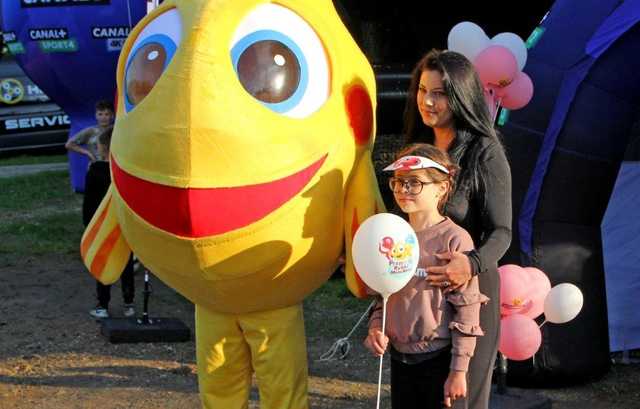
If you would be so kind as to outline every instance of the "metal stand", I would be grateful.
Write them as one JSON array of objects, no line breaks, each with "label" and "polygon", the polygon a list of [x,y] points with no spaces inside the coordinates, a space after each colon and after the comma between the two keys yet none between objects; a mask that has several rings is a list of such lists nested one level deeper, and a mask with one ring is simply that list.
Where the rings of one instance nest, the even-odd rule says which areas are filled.
[{"label": "metal stand", "polygon": [[489,408],[492,409],[552,409],[552,403],[549,399],[540,395],[536,392],[531,390],[521,389],[507,388],[508,359],[502,353],[498,353],[498,371],[496,379],[496,384],[492,391]]},{"label": "metal stand", "polygon": [[142,317],[137,321],[141,324],[151,324],[151,320],[149,318],[148,311],[148,307],[150,295],[152,293],[151,286],[149,278],[149,271],[146,269],[144,269],[144,275],[143,308],[143,312]]},{"label": "metal stand", "polygon": [[498,355],[499,362],[498,366],[497,387],[496,392],[501,395],[506,394],[507,390],[506,382],[507,374],[507,369],[508,363],[507,359],[503,354],[499,352]]},{"label": "metal stand", "polygon": [[163,342],[182,342],[189,341],[191,337],[190,329],[180,320],[173,318],[157,318],[151,319],[148,312],[149,300],[151,293],[152,293],[148,270],[145,269],[144,286],[144,296],[143,313],[140,318],[110,318],[102,320],[101,333],[112,343]]}]

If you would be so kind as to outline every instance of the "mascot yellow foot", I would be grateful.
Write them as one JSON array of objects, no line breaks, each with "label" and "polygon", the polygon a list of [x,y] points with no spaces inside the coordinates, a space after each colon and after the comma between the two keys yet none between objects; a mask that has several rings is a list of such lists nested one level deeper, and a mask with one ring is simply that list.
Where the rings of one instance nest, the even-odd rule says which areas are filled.
[{"label": "mascot yellow foot", "polygon": [[246,408],[253,370],[255,372],[260,394],[260,409],[308,409],[307,394],[307,373],[305,340],[301,304],[276,310],[241,314],[221,314],[197,306],[196,314],[197,354],[200,392],[203,406],[208,409],[224,408],[235,409]]},{"label": "mascot yellow foot", "polygon": [[105,284],[115,282],[132,251],[159,278],[196,304],[199,376],[203,405],[223,409],[246,408],[251,370],[256,371],[263,408],[294,409],[306,408],[306,358],[300,305],[303,298],[323,284],[334,270],[341,253],[346,252],[348,286],[358,295],[365,294],[350,258],[351,237],[362,220],[383,209],[370,156],[375,134],[375,82],[373,72],[340,20],[330,0],[167,0],[133,29],[122,50],[118,66],[118,107],[111,148],[112,186],[84,234],[81,245],[83,261],[94,276]]}]

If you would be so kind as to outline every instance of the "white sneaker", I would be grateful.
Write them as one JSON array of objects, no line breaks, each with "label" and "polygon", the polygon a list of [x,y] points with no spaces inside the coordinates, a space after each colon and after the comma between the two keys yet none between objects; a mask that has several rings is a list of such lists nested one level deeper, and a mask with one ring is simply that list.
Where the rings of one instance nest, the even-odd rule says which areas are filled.
[{"label": "white sneaker", "polygon": [[126,317],[131,317],[135,316],[135,311],[134,304],[124,304],[123,307],[123,315]]},{"label": "white sneaker", "polygon": [[109,314],[107,309],[98,306],[94,309],[90,310],[89,313],[93,318],[100,319],[109,318]]}]

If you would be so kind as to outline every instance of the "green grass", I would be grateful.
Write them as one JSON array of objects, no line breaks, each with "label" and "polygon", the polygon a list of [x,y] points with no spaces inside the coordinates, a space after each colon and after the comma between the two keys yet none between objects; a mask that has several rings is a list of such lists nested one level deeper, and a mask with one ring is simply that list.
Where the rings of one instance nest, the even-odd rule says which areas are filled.
[{"label": "green grass", "polygon": [[72,192],[68,172],[44,172],[39,174],[0,179],[0,254],[3,262],[9,262],[33,255],[56,254],[78,254],[79,241],[83,230],[81,219],[81,207],[82,197]]},{"label": "green grass", "polygon": [[0,224],[0,235],[2,239],[0,243],[0,254],[4,253],[9,255],[20,256],[51,254],[76,254],[79,250],[79,242],[83,231],[83,227],[80,221],[80,216],[75,210],[62,213],[54,214],[28,220],[18,221],[6,224]]},{"label": "green grass", "polygon": [[71,189],[68,172],[64,171],[57,171],[55,172],[47,172],[10,178],[0,178],[0,211],[5,210],[19,210],[23,212],[28,212],[42,207],[48,205],[60,205],[72,199],[74,195]]},{"label": "green grass", "polygon": [[12,157],[0,158],[0,166],[30,165],[37,164],[59,163],[68,162],[68,157],[64,154],[60,154],[58,155],[21,155]]},{"label": "green grass", "polygon": [[335,309],[343,309],[349,311],[356,311],[368,305],[369,301],[355,298],[350,292],[347,287],[344,278],[336,278],[330,280],[320,288],[313,293],[306,301],[309,308],[313,308],[317,307]]},{"label": "green grass", "polygon": [[[305,322],[307,333],[312,336],[319,336],[337,338],[345,337],[370,304],[373,299],[357,299],[348,291],[344,278],[337,278],[330,280],[304,300]],[[356,332],[356,338],[361,337],[366,333],[367,317]]]}]

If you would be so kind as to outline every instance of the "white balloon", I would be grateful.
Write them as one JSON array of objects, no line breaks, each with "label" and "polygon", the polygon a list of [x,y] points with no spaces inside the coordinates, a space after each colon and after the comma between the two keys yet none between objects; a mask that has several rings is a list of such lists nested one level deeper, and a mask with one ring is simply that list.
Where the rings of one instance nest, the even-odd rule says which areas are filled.
[{"label": "white balloon", "polygon": [[513,33],[509,32],[505,32],[497,35],[493,37],[490,41],[490,45],[499,45],[504,47],[510,50],[513,54],[516,59],[518,66],[518,68],[521,72],[526,63],[527,57],[527,49],[525,44],[523,40],[517,35]]},{"label": "white balloon", "polygon": [[353,240],[352,247],[353,261],[357,272],[362,280],[372,289],[379,293],[385,298],[403,288],[413,276],[418,264],[420,251],[416,235],[411,226],[401,217],[388,213],[380,213],[367,218],[357,230]]},{"label": "white balloon", "polygon": [[474,23],[466,21],[457,24],[452,28],[448,36],[448,49],[463,54],[472,62],[480,52],[490,45],[490,40],[481,27]]},{"label": "white balloon", "polygon": [[563,324],[575,318],[581,310],[583,306],[583,295],[580,289],[575,285],[568,283],[562,283],[552,288],[546,296],[544,304],[544,313],[547,321],[558,324]]}]

